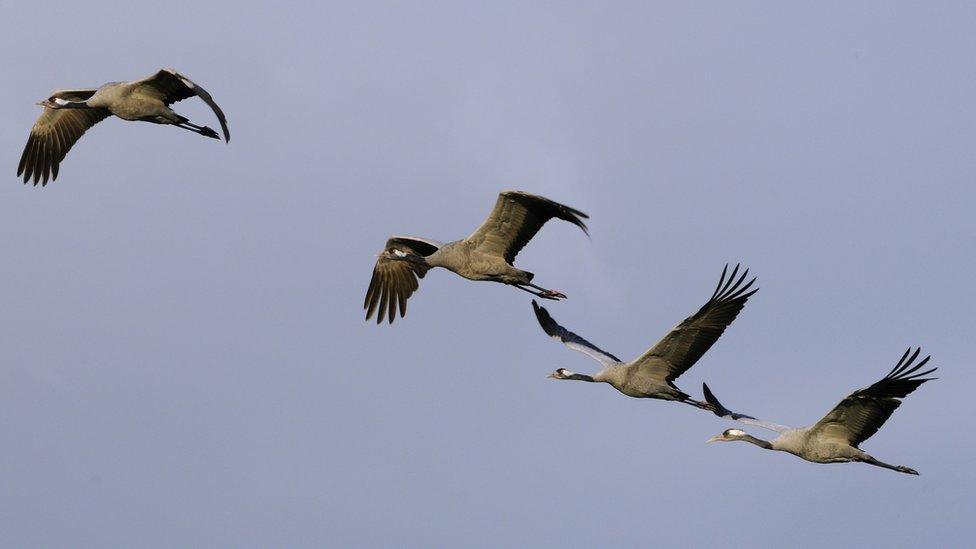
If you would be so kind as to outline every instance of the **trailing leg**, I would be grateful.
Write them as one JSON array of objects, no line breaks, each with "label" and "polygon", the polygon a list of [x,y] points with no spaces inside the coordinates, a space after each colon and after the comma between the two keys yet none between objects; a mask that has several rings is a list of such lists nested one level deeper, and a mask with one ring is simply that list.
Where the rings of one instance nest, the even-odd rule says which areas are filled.
[{"label": "trailing leg", "polygon": [[519,289],[527,292],[542,299],[559,300],[559,298],[551,294],[542,292],[537,292],[529,289],[524,285],[516,283],[509,284]]},{"label": "trailing leg", "polygon": [[714,412],[714,408],[710,403],[698,401],[689,397],[679,401],[679,402],[693,406],[700,409]]},{"label": "trailing leg", "polygon": [[177,127],[188,130],[201,135],[219,140],[220,138],[216,131],[208,127],[195,125],[188,122],[183,122],[174,124]]},{"label": "trailing leg", "polygon": [[567,296],[559,291],[547,289],[534,284],[530,283],[525,284],[540,291],[544,295],[540,296],[549,299],[565,299]]},{"label": "trailing leg", "polygon": [[919,475],[917,471],[908,467],[904,466],[887,464],[876,459],[868,455],[866,455],[859,460],[862,462],[881,467],[908,474]]}]

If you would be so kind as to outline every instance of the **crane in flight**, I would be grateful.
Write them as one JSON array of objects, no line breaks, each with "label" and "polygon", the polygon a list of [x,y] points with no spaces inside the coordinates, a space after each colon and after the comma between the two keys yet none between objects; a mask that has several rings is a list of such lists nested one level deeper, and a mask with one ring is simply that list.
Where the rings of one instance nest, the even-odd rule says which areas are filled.
[{"label": "crane in flight", "polygon": [[866,388],[859,389],[848,395],[819,421],[810,427],[794,428],[760,420],[748,415],[733,412],[723,406],[704,383],[703,388],[706,400],[718,416],[778,432],[780,436],[770,441],[759,439],[739,429],[728,429],[707,442],[745,441],[764,449],[788,452],[808,461],[822,463],[861,462],[908,474],[919,475],[917,471],[909,467],[882,462],[860,449],[859,445],[875,433],[901,404],[901,400],[924,383],[934,378],[924,378],[938,368],[918,372],[930,359],[930,355],[916,363],[921,350],[909,348],[888,375]]},{"label": "crane in flight", "polygon": [[555,379],[608,383],[625,395],[637,398],[650,398],[681,402],[711,411],[710,404],[695,400],[675,386],[674,381],[697,362],[721,336],[758,288],[750,290],[755,281],[755,277],[743,284],[748,274],[748,268],[737,278],[739,265],[729,274],[726,264],[719,282],[710,299],[694,314],[678,324],[656,344],[638,358],[625,362],[558,324],[545,309],[533,301],[533,306],[538,322],[550,337],[594,359],[602,365],[602,369],[593,375],[578,374],[561,367],[548,376]]},{"label": "crane in flight", "polygon": [[407,300],[419,287],[418,281],[432,268],[442,267],[470,280],[499,282],[510,285],[542,298],[557,300],[567,297],[562,293],[533,284],[534,274],[514,267],[513,262],[518,253],[549,219],[556,218],[570,222],[588,233],[584,220],[589,217],[582,212],[544,197],[519,191],[507,191],[500,193],[493,209],[481,226],[466,238],[445,244],[437,241],[418,237],[393,236],[388,239],[383,251],[378,255],[364,302],[367,321],[375,312],[377,325],[386,317],[392,324],[399,306],[400,317],[405,316]]},{"label": "crane in flight", "polygon": [[171,125],[219,140],[220,136],[211,128],[194,124],[187,118],[174,112],[170,107],[172,103],[195,96],[199,97],[213,110],[221,126],[225,141],[230,142],[225,115],[207,91],[171,68],[164,68],[153,75],[137,81],[107,83],[98,88],[61,90],[53,92],[49,98],[38,103],[44,109],[32,128],[18,166],[17,176],[23,175],[24,184],[32,179],[35,186],[40,182],[44,187],[49,180],[57,180],[60,163],[72,147],[90,127],[112,115],[128,121],[141,121]]}]

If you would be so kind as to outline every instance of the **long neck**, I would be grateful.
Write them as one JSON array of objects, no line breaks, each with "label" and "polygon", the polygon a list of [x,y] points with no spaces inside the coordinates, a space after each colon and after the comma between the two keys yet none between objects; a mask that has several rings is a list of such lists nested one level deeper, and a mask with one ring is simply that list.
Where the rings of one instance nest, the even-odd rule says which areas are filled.
[{"label": "long neck", "polygon": [[751,435],[746,434],[746,435],[739,437],[738,440],[746,441],[751,443],[762,448],[771,450],[774,449],[772,444],[768,441],[763,440],[755,437]]},{"label": "long neck", "polygon": [[582,374],[577,374],[575,373],[565,378],[565,379],[583,381],[591,382],[595,382],[594,378],[588,375]]},{"label": "long neck", "polygon": [[457,254],[452,253],[453,243],[448,243],[427,256],[423,256],[426,263],[429,267],[442,267],[452,271],[456,271],[458,258]]}]

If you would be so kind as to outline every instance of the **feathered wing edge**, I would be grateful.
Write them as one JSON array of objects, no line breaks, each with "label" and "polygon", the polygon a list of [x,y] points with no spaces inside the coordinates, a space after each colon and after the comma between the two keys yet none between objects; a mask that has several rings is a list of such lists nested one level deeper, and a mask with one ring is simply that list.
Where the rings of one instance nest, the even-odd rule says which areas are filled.
[{"label": "feathered wing edge", "polygon": [[606,366],[624,362],[612,354],[601,349],[580,336],[558,324],[544,307],[540,306],[536,301],[532,300],[533,309],[538,322],[546,334],[570,348],[591,357]]},{"label": "feathered wing edge", "polygon": [[226,143],[229,143],[229,130],[227,124],[226,117],[222,110],[214,100],[209,92],[188,78],[171,68],[166,68],[162,70],[172,74],[181,80],[182,84],[188,87],[193,93],[199,97],[209,106],[216,116],[221,126],[224,137]]},{"label": "feathered wing edge", "polygon": [[374,312],[378,313],[376,319],[377,324],[381,323],[385,316],[391,324],[399,307],[401,317],[406,315],[407,300],[419,287],[418,278],[423,278],[429,269],[421,264],[398,259],[403,254],[409,253],[424,256],[430,255],[440,247],[440,243],[412,237],[403,237],[395,236],[388,239],[384,251],[380,253],[375,264],[369,286],[364,299],[364,309],[366,309],[366,320],[370,319]]},{"label": "feathered wing edge", "polygon": [[886,376],[868,387],[854,391],[843,399],[810,429],[821,432],[825,436],[842,437],[855,447],[875,434],[901,404],[901,400],[914,391],[922,384],[933,379],[924,377],[936,371],[937,367],[918,372],[932,358],[928,355],[916,364],[916,360],[920,354],[920,348],[915,349],[913,354],[911,346]]},{"label": "feathered wing edge", "polygon": [[475,245],[482,251],[503,257],[510,265],[521,250],[550,219],[557,218],[571,223],[577,226],[589,237],[588,229],[583,219],[589,218],[586,214],[578,210],[544,197],[520,191],[504,191],[499,194],[495,205],[483,223],[471,234],[465,240]]},{"label": "feathered wing edge", "polygon": [[755,276],[744,284],[749,272],[747,268],[740,276],[738,263],[730,275],[727,263],[716,288],[709,300],[696,312],[679,323],[657,343],[633,362],[643,368],[648,368],[672,382],[693,366],[717,341],[736,318],[744,307],[747,301],[759,288],[751,289],[756,280]]},{"label": "feathered wing edge", "polygon": [[703,393],[706,401],[712,408],[713,413],[720,418],[737,421],[744,424],[756,426],[777,432],[783,432],[790,429],[790,427],[758,419],[752,416],[731,411],[719,402],[706,383],[703,382]]},{"label": "feathered wing edge", "polygon": [[49,179],[53,181],[58,177],[60,162],[64,160],[68,152],[87,130],[110,115],[109,110],[100,108],[70,109],[53,109],[45,107],[32,128],[18,166],[17,176],[23,175],[24,184],[32,179],[35,186],[40,182],[44,187]]}]

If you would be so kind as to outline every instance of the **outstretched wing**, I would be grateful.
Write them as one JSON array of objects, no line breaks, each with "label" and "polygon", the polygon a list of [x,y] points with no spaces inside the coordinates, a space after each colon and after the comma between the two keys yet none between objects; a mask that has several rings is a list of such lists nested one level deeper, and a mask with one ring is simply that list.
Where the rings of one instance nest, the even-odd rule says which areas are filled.
[{"label": "outstretched wing", "polygon": [[171,68],[164,68],[153,75],[144,79],[132,83],[154,93],[157,97],[168,105],[197,95],[211,108],[221,124],[225,142],[229,142],[229,132],[224,114],[207,91],[186,77],[180,74]]},{"label": "outstretched wing", "polygon": [[923,378],[936,370],[936,367],[916,374],[930,359],[930,355],[913,365],[920,353],[920,347],[913,352],[910,347],[888,375],[869,387],[855,391],[846,397],[823,418],[811,428],[811,434],[816,433],[819,437],[837,439],[856,447],[875,433],[901,404],[900,398],[904,398],[925,382],[936,378]]},{"label": "outstretched wing", "polygon": [[759,427],[778,432],[789,431],[790,427],[758,419],[748,415],[734,412],[726,408],[721,404],[710,390],[707,384],[703,383],[703,391],[706,402],[710,405],[714,414],[722,418],[738,421],[742,423]]},{"label": "outstretched wing", "polygon": [[577,225],[587,234],[587,228],[583,220],[589,217],[582,212],[543,197],[519,191],[507,191],[499,194],[495,207],[481,226],[465,240],[476,246],[478,251],[503,257],[510,265],[519,252],[547,221],[555,217]]},{"label": "outstretched wing", "polygon": [[700,358],[717,340],[736,317],[750,296],[754,294],[759,288],[748,291],[755,281],[755,277],[742,285],[749,271],[747,268],[737,280],[738,264],[726,280],[727,264],[715,291],[710,299],[700,310],[677,325],[658,343],[632,363],[667,381],[673,381],[695,364]]},{"label": "outstretched wing", "polygon": [[[43,187],[50,180],[57,180],[60,163],[77,140],[91,127],[111,114],[106,108],[69,108],[53,109],[45,107],[43,111],[33,126],[18,166],[17,176],[23,175],[24,184],[32,179],[35,186],[40,181]],[[66,90],[54,93],[51,97],[74,101],[84,101],[91,97],[95,90]]]},{"label": "outstretched wing", "polygon": [[423,266],[394,258],[408,253],[425,256],[433,254],[442,244],[435,241],[411,237],[393,236],[388,239],[384,251],[379,254],[365,298],[366,321],[377,311],[376,321],[378,325],[387,315],[389,323],[393,323],[398,305],[401,317],[405,316],[407,300],[419,287],[418,278],[423,278],[427,271]]},{"label": "outstretched wing", "polygon": [[601,349],[585,339],[561,326],[555,321],[544,307],[539,306],[537,302],[533,299],[532,304],[537,319],[540,325],[547,334],[554,339],[563,343],[570,348],[585,354],[596,360],[606,367],[623,362],[612,354]]}]

